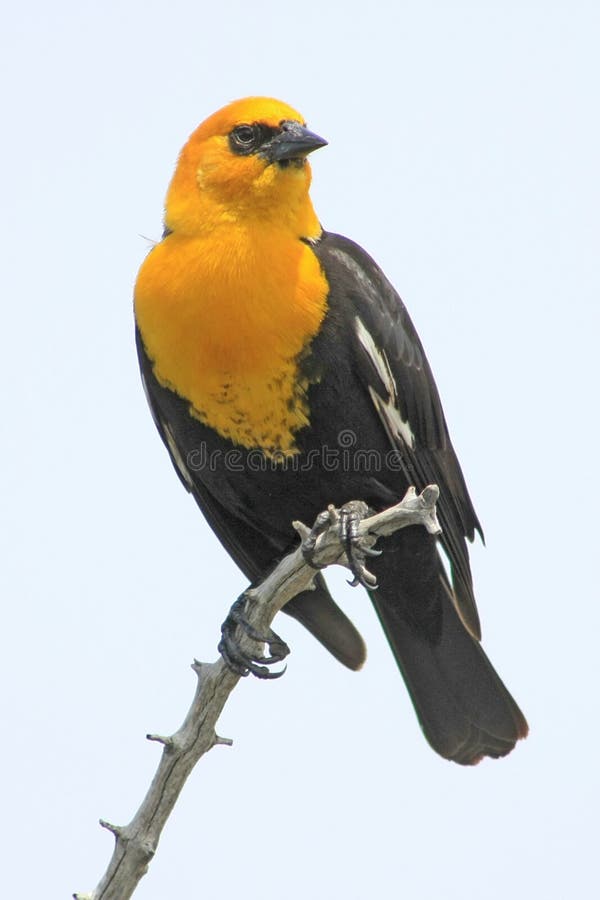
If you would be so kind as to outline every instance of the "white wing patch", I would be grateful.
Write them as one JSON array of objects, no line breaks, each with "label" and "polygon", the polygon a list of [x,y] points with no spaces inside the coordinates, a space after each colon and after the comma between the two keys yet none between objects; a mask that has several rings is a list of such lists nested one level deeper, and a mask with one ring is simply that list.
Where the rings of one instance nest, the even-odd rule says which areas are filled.
[{"label": "white wing patch", "polygon": [[147,383],[143,373],[141,373],[141,379],[144,392],[154,423],[160,433],[161,426],[154,411]]},{"label": "white wing patch", "polygon": [[372,336],[360,318],[356,316],[355,320],[357,333],[360,342],[370,358],[381,380],[385,386],[390,397],[396,398],[396,388],[386,355],[376,345]]},{"label": "white wing patch", "polygon": [[162,421],[162,428],[173,460],[177,468],[189,490],[192,491],[194,487],[194,483],[183,458],[176,444],[173,434],[169,425]]},{"label": "white wing patch", "polygon": [[368,355],[381,381],[385,387],[389,398],[385,401],[372,386],[368,388],[375,407],[391,439],[399,438],[409,447],[413,449],[415,445],[415,437],[408,421],[403,419],[399,411],[396,386],[387,357],[384,351],[378,348],[372,336],[360,318],[356,316],[355,321],[357,336],[363,348]]},{"label": "white wing patch", "polygon": [[142,383],[143,387],[153,420],[159,432],[164,434],[171,456],[189,491],[193,491],[194,487],[194,482],[177,446],[172,432],[168,424],[163,421],[159,421],[152,404],[146,380],[142,373]]}]

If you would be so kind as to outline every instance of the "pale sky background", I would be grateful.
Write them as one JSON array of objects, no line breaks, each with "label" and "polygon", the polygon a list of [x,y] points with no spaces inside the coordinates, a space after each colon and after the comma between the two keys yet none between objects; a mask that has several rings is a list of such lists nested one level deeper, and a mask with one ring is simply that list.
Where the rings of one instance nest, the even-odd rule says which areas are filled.
[{"label": "pale sky background", "polygon": [[136,898],[154,900],[178,897],[457,900],[597,897],[600,602],[597,569],[598,344],[600,283],[600,8],[596,2],[313,2],[39,2],[7,6],[0,30],[2,78],[2,446],[2,738],[1,895],[55,899],[94,887],[110,856],[113,839],[96,825],[99,817],[127,823],[146,790],[161,751],[143,735],[177,729],[195,690],[191,659],[215,659],[220,623],[245,582],[182,489],[153,426],[140,386],[134,349],[131,295],[135,274],[151,239],[160,237],[163,199],[179,148],[199,121],[231,99],[260,92],[295,105],[331,144],[313,157],[313,199],[324,226],[356,239],[378,260],[407,303],[436,374],[453,438],[488,540],[472,554],[486,650],[530,720],[531,736],[508,758],[465,769],[436,757],[421,735],[403,684],[365,594],[335,575],[336,594],[368,640],[369,660],[362,674],[347,672],[287,616],[276,624],[293,649],[287,674],[276,684],[244,680],[225,709],[219,728],[235,745],[211,751],[191,776]]}]

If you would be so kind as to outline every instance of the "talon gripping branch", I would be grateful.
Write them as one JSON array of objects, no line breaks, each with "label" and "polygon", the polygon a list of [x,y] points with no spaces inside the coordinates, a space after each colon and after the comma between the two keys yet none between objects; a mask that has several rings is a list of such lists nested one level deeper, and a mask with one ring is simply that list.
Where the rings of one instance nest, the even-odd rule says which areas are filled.
[{"label": "talon gripping branch", "polygon": [[[259,581],[296,542],[291,520],[310,522],[330,503],[340,506],[360,498],[376,511],[396,503],[409,486],[440,485],[439,516],[443,532],[438,544],[422,527],[410,527],[379,543],[384,553],[370,565],[380,587],[370,595],[405,681],[427,740],[439,754],[464,765],[507,754],[527,732],[526,720],[482,650],[466,541],[481,530],[448,434],[440,400],[423,348],[401,299],[372,259],[350,239],[323,231],[309,197],[311,174],[306,156],[327,142],[308,130],[299,112],[272,98],[250,98],[232,103],[209,118],[193,133],[181,153],[166,199],[164,237],[143,262],[135,289],[137,344],[143,381],[156,425],[177,471],[228,552],[250,580]],[[298,595],[284,610],[302,623],[342,664],[358,670],[366,658],[363,639],[332,599],[320,574],[316,576],[317,590]],[[449,561],[450,580],[438,554],[440,546]]]}]

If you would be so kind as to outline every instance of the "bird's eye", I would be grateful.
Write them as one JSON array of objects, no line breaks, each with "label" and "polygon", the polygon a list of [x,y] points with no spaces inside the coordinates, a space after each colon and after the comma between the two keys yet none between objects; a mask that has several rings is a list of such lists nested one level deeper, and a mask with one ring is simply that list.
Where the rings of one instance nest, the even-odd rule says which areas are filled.
[{"label": "bird's eye", "polygon": [[258,126],[254,125],[242,124],[234,128],[229,136],[230,145],[232,150],[239,154],[247,154],[253,152],[259,144],[260,140],[260,130]]},{"label": "bird's eye", "polygon": [[241,125],[236,128],[234,133],[237,141],[241,144],[246,145],[254,141],[255,133],[254,128],[249,125]]}]

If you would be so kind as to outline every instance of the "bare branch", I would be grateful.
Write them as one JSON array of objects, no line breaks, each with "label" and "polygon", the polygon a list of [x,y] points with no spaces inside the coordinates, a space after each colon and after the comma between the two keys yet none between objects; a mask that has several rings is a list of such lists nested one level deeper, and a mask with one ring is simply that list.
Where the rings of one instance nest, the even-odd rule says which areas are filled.
[{"label": "bare branch", "polygon": [[[100,824],[115,836],[115,848],[107,869],[95,890],[90,894],[75,893],[74,900],[129,900],[156,851],[162,830],[187,778],[202,755],[218,744],[231,745],[232,740],[216,735],[215,727],[225,703],[240,678],[220,658],[212,664],[194,662],[192,667],[197,676],[196,691],[190,708],[181,727],[171,737],[148,733],[147,738],[163,745],[162,755],[156,772],[146,795],[132,821],[127,826],[116,826],[101,819]],[[245,592],[247,620],[261,632],[268,628],[277,612],[298,593],[311,588],[315,572],[305,559],[299,546],[296,551],[286,556],[260,585]],[[401,528],[416,524],[423,525],[431,535],[440,533],[435,507],[439,494],[437,486],[429,485],[419,496],[412,487],[399,504],[362,521],[359,526],[360,535],[366,546],[372,546],[379,537],[389,535]],[[346,554],[340,541],[337,510],[329,507],[330,525],[317,540],[313,557],[314,563],[324,567],[335,564],[347,565]],[[297,521],[294,526],[303,541],[311,530]],[[244,650],[255,643],[245,634],[239,642]]]}]

